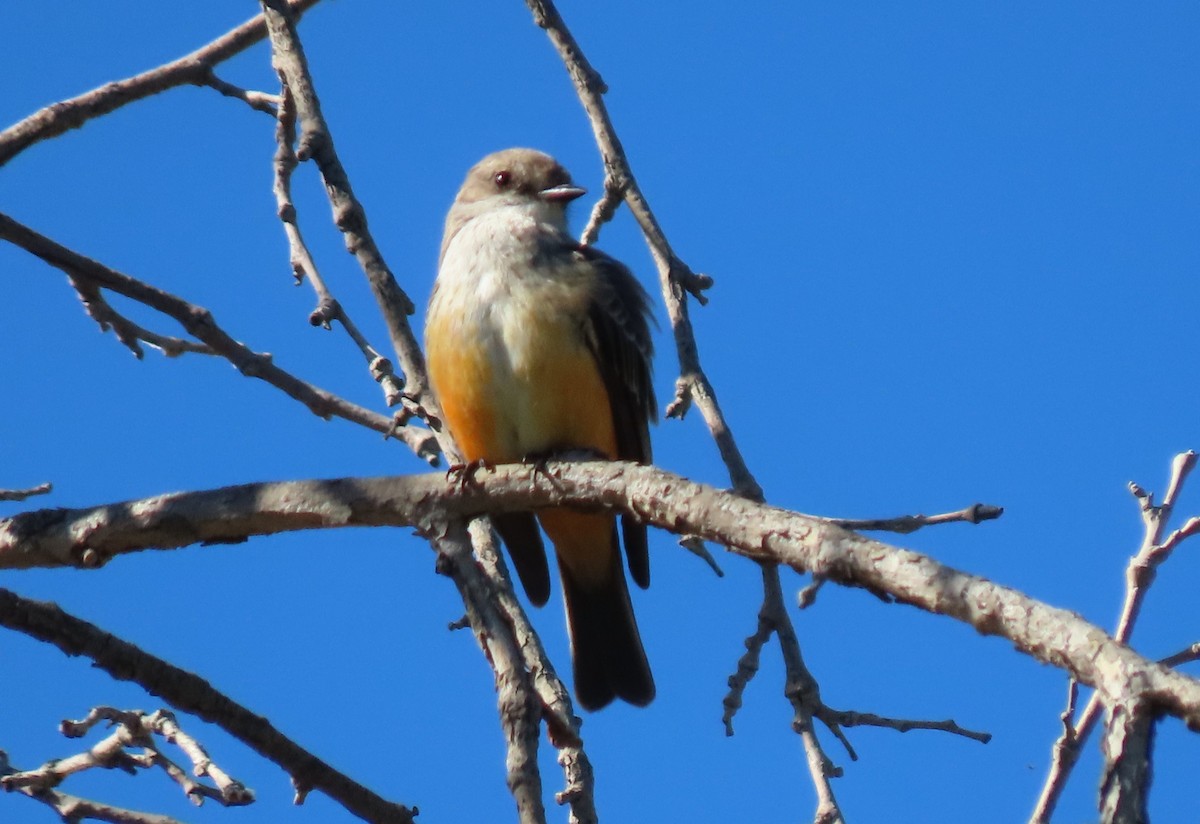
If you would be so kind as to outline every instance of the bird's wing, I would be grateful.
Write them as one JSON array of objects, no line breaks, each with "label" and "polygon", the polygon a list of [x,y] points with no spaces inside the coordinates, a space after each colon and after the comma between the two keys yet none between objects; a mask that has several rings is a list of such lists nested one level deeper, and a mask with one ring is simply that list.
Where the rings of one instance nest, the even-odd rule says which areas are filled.
[{"label": "bird's wing", "polygon": [[[595,267],[599,276],[594,279],[594,290],[587,317],[586,337],[605,385],[610,401],[619,458],[649,464],[652,458],[648,424],[657,418],[656,403],[651,377],[652,342],[649,328],[650,314],[649,298],[642,286],[624,265],[600,251],[581,245],[576,253]],[[627,516],[622,516],[622,530],[630,574],[641,588],[649,586],[649,563],[645,525]]]}]

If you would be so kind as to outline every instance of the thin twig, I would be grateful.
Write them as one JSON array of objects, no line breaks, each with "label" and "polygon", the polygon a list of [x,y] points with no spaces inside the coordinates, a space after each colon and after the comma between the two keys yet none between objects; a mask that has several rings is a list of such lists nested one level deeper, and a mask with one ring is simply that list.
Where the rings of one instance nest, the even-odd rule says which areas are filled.
[{"label": "thin twig", "polygon": [[[181,85],[211,86],[228,95],[229,89],[221,88],[212,73],[213,68],[263,39],[267,33],[262,14],[258,15],[201,48],[176,60],[132,77],[108,83],[82,95],[45,107],[0,133],[0,167],[35,143],[55,137],[128,104]],[[292,14],[300,15],[313,6],[318,0],[290,0]]]},{"label": "thin twig", "polygon": [[262,0],[272,48],[272,63],[295,103],[300,135],[296,156],[302,162],[311,158],[319,168],[333,212],[334,223],[343,234],[347,249],[355,256],[366,277],[389,332],[390,340],[404,374],[407,393],[421,410],[427,409],[436,415],[420,346],[406,318],[416,310],[413,303],[401,288],[383,258],[369,230],[365,210],[354,194],[349,177],[337,154],[332,134],[322,114],[303,48],[296,33],[295,22],[286,0]]},{"label": "thin twig", "polygon": [[1177,667],[1183,664],[1192,662],[1200,659],[1200,642],[1196,642],[1188,646],[1188,647],[1173,654],[1160,659],[1159,663],[1168,667]]},{"label": "thin twig", "polygon": [[[164,815],[137,811],[71,795],[52,788],[35,789],[16,786],[15,791],[40,802],[53,809],[63,822],[76,822],[90,820],[109,822],[113,824],[184,824],[177,819]],[[12,766],[5,751],[0,750],[0,778],[21,772]]]},{"label": "thin twig", "polygon": [[52,491],[52,483],[45,482],[36,486],[23,489],[0,489],[0,501],[22,501],[34,496],[47,494]]},{"label": "thin twig", "polygon": [[717,577],[724,577],[725,573],[719,565],[716,560],[708,550],[704,541],[694,536],[684,536],[678,542],[680,546],[689,552],[695,555],[705,562]]},{"label": "thin twig", "polygon": [[[149,715],[139,711],[124,711],[109,707],[95,707],[80,721],[63,720],[59,728],[67,738],[81,738],[102,720],[117,728],[114,732],[82,753],[49,761],[38,769],[10,774],[0,778],[0,785],[6,789],[23,788],[42,790],[58,787],[68,776],[90,769],[123,769],[129,772],[157,766],[179,785],[189,799],[198,806],[208,797],[225,806],[243,806],[254,802],[254,794],[241,783],[230,778],[212,763],[198,742],[184,735],[169,712],[161,710]],[[200,783],[163,753],[155,740],[155,734],[181,745],[194,761],[196,777],[208,775],[214,779],[216,787]],[[142,752],[129,752],[136,747]]]},{"label": "thin twig", "polygon": [[270,355],[255,352],[226,333],[208,310],[108,267],[62,246],[5,215],[0,213],[0,239],[7,240],[77,280],[86,281],[97,287],[111,290],[174,318],[191,334],[231,363],[244,375],[262,380],[302,403],[312,412],[322,418],[338,417],[397,438],[430,464],[436,464],[438,450],[431,434],[426,430],[409,427],[396,428],[392,419],[357,405],[299,379],[275,365]]},{"label": "thin twig", "polygon": [[1173,510],[1180,488],[1197,463],[1197,453],[1190,451],[1175,456],[1167,491],[1160,505],[1155,507],[1152,494],[1146,494],[1135,484],[1130,484],[1131,491],[1140,504],[1145,533],[1142,546],[1129,564],[1126,571],[1126,597],[1114,637],[1123,642],[1128,641],[1145,598],[1154,580],[1158,566],[1168,558],[1180,539],[1176,538],[1169,543],[1163,540],[1162,536]]},{"label": "thin twig", "polygon": [[279,100],[278,96],[259,91],[248,90],[219,78],[214,72],[210,70],[204,80],[204,85],[208,86],[225,96],[240,100],[244,102],[253,109],[275,117]]},{"label": "thin twig", "polygon": [[202,678],[181,669],[60,609],[57,605],[29,600],[0,588],[0,625],[52,644],[70,656],[83,655],[117,680],[133,681],[180,710],[217,725],[290,774],[299,794],[318,789],[357,816],[373,821],[413,824],[413,810],[385,799],[336,770],[277,731],[268,720],[233,701]]},{"label": "thin twig", "polygon": [[962,727],[952,719],[937,721],[913,719],[903,719],[880,716],[876,714],[834,710],[823,705],[816,717],[828,724],[847,727],[868,726],[891,729],[901,732],[916,730],[925,730],[938,731],[960,736],[986,744],[992,739],[992,734],[985,732],[972,730]]},{"label": "thin twig", "polygon": [[929,516],[923,515],[908,515],[885,519],[846,519],[834,518],[830,520],[848,529],[859,531],[886,531],[901,534],[908,534],[924,527],[956,522],[978,524],[984,521],[996,519],[1003,515],[1003,507],[977,503],[958,511]]},{"label": "thin twig", "polygon": [[246,804],[254,799],[253,791],[221,769],[209,756],[205,747],[196,739],[184,731],[173,714],[165,710],[157,710],[147,722],[155,732],[180,748],[188,757],[192,764],[192,774],[198,777],[208,776],[214,783],[222,803],[227,806],[238,806]]},{"label": "thin twig", "polygon": [[277,206],[277,214],[283,224],[289,245],[291,270],[298,283],[306,278],[317,294],[318,306],[309,316],[310,324],[329,330],[333,321],[338,321],[363,354],[373,378],[384,390],[385,403],[390,407],[401,402],[403,384],[394,373],[390,360],[382,356],[373,348],[329,290],[303,238],[299,225],[296,208],[291,196],[291,176],[299,162],[294,152],[296,112],[289,86],[284,83],[281,91],[276,130],[277,147],[274,164],[274,190]]},{"label": "thin twig", "polygon": [[598,233],[599,219],[614,213],[616,193],[620,193],[640,227],[655,262],[676,345],[680,368],[676,394],[667,411],[668,417],[681,417],[693,402],[699,407],[731,476],[735,489],[754,500],[762,500],[762,492],[745,462],[722,413],[713,388],[701,366],[686,299],[688,294],[704,304],[704,293],[712,284],[711,278],[693,272],[673,251],[637,182],[603,100],[607,88],[597,72],[588,61],[551,0],[525,0],[537,25],[546,31],[566,68],[591,125],[605,168],[605,193],[584,236],[585,242],[594,242]]},{"label": "thin twig", "polygon": [[[1197,454],[1190,450],[1175,456],[1166,492],[1160,505],[1154,505],[1153,495],[1134,483],[1129,484],[1131,493],[1137,501],[1142,515],[1144,534],[1140,549],[1131,559],[1126,570],[1126,593],[1114,638],[1120,643],[1128,643],[1142,605],[1154,580],[1157,568],[1168,558],[1181,541],[1200,530],[1200,519],[1192,518],[1182,527],[1163,539],[1163,534],[1185,480],[1196,465]],[[1048,824],[1079,756],[1104,710],[1104,697],[1098,692],[1093,694],[1077,722],[1072,721],[1074,694],[1063,719],[1064,731],[1053,745],[1051,764],[1029,824]]]},{"label": "thin twig", "polygon": [[[841,777],[842,771],[826,754],[815,732],[813,721],[822,706],[819,684],[804,663],[797,636],[784,602],[778,564],[761,564],[765,595],[762,610],[768,615],[778,639],[786,674],[784,693],[793,706],[793,730],[800,735],[805,752],[811,780],[817,794],[817,806],[813,820],[833,824],[843,820],[830,779]],[[847,748],[853,758],[853,751],[836,723],[826,722],[826,726]]]},{"label": "thin twig", "polygon": [[755,631],[744,640],[746,651],[739,659],[734,674],[728,678],[727,683],[730,688],[723,700],[724,710],[722,719],[726,736],[734,735],[733,719],[742,706],[744,691],[759,670],[762,649],[774,633],[775,626],[765,600],[759,611]]},{"label": "thin twig", "polygon": [[205,344],[153,332],[130,320],[111,307],[95,282],[84,278],[71,276],[68,272],[68,279],[78,296],[86,312],[100,327],[102,332],[112,331],[120,342],[139,360],[143,358],[145,353],[141,346],[143,342],[159,350],[167,357],[176,357],[186,353],[218,355],[213,349]]}]

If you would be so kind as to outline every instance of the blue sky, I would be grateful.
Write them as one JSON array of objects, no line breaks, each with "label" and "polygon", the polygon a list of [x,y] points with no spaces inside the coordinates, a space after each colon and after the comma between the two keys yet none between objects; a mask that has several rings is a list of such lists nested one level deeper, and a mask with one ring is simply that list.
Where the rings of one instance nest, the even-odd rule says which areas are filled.
[{"label": "blue sky", "polygon": [[[1006,507],[1000,522],[923,531],[896,541],[1112,626],[1141,527],[1127,481],[1162,492],[1172,455],[1199,445],[1196,325],[1200,263],[1200,10],[1194,4],[976,3],[730,5],[563,2],[560,10],[611,89],[606,101],[640,182],[678,254],[717,280],[708,306],[692,312],[704,361],[744,453],[772,503],[816,514],[861,517],[953,510],[978,500]],[[0,584],[61,606],[208,678],[351,776],[423,811],[420,821],[512,820],[490,675],[471,637],[444,630],[463,610],[427,547],[400,530],[302,534],[120,559],[101,571],[4,572]],[[0,245],[0,488],[54,481],[55,493],[31,506],[79,506],[248,481],[422,472],[416,458],[352,424],[320,421],[275,391],[210,358],[136,360],[85,316],[61,275],[11,247]],[[207,89],[182,88],[131,106],[27,152],[0,170],[0,210],[79,251],[209,308],[230,333],[306,379],[378,410],[383,403],[347,337],[310,329],[311,290],[293,287],[271,192],[272,121]],[[489,151],[519,144],[546,149],[597,192],[602,172],[587,123],[556,55],[521,3],[397,4],[374,0],[329,0],[310,13],[301,29],[326,116],[380,246],[401,284],[422,308],[433,280],[443,215],[467,167]],[[834,786],[849,820],[1010,822],[1027,815],[1040,788],[1066,691],[1062,674],[950,620],[828,586],[813,609],[793,614],[804,652],[830,706],[897,716],[954,720],[995,734],[988,746],[935,733],[850,730],[857,763],[826,735],[827,751],[847,772]],[[614,707],[584,720],[604,820],[807,821],[814,803],[775,655],[768,652],[729,740],[722,734],[721,699],[759,605],[754,566],[725,556],[721,580],[662,533],[652,537],[653,588],[633,595],[660,696],[648,710]],[[11,0],[0,11],[0,123],[6,126],[42,106],[181,56],[251,16],[254,3],[108,3],[103,11]],[[154,709],[153,698],[25,638],[1,633],[0,745],[23,767],[71,752],[54,727],[99,703]],[[257,808],[238,814],[188,806],[164,780],[113,774],[74,779],[66,790],[201,821],[332,821],[336,810],[319,795],[292,811],[287,777],[217,731],[190,721],[217,761],[259,792]],[[294,187],[307,237],[332,288],[379,347],[387,340],[353,260],[344,253],[313,169],[301,169]],[[1184,547],[1162,572],[1134,638],[1144,654],[1160,657],[1196,641],[1195,547]],[[1161,725],[1151,814],[1164,820],[1195,819],[1196,738],[1170,721]],[[698,415],[653,431],[657,463],[700,481],[728,483]],[[654,268],[631,219],[622,212],[599,241],[654,288]],[[1098,759],[1090,748],[1055,820],[1093,821]],[[267,48],[261,44],[218,70],[225,80],[274,92]],[[560,669],[568,662],[561,610],[556,600],[532,616]],[[669,399],[677,367],[669,336],[659,333],[656,390]],[[41,809],[0,796],[4,820],[47,820]],[[560,778],[547,744],[542,754],[549,805]],[[1179,515],[1200,513],[1200,489],[1182,497]],[[173,324],[132,308],[130,314],[167,333]]]}]

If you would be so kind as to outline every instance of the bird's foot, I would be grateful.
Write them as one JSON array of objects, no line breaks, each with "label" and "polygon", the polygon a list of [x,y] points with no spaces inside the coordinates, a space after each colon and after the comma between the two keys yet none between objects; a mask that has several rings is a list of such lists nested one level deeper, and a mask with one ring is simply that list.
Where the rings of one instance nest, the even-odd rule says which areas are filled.
[{"label": "bird's foot", "polygon": [[446,480],[455,484],[463,491],[469,486],[480,486],[475,477],[476,473],[482,469],[490,470],[494,468],[494,464],[483,458],[463,463],[456,463],[449,466],[446,471]]}]

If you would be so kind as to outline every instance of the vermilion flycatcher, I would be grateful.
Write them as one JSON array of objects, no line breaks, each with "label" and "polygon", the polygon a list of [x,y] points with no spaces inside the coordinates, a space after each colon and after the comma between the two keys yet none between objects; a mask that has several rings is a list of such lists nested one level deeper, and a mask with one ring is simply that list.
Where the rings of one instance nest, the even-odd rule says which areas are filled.
[{"label": "vermilion flycatcher", "polygon": [[[622,263],[573,239],[567,232],[566,205],[585,193],[552,157],[530,149],[508,149],[484,158],[469,171],[447,217],[439,267],[426,324],[428,368],[446,425],[468,461],[510,463],[572,449],[585,449],[607,458],[650,462],[649,426],[656,409],[650,374],[651,345],[647,294]],[[556,550],[572,649],[575,691],[582,707],[597,710],[617,697],[641,707],[654,699],[655,687],[634,617],[622,566],[615,516],[554,507],[535,514]],[[550,580],[545,552],[532,512],[492,516],[530,600],[540,607],[549,597]],[[650,583],[646,527],[625,516],[620,521],[630,574],[643,589]]]}]

